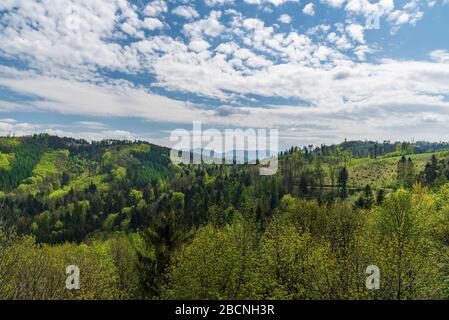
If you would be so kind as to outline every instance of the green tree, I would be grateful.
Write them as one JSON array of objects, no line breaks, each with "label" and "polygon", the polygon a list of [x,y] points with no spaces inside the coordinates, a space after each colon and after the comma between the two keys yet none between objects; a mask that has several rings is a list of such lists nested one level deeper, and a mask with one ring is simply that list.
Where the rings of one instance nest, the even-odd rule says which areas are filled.
[{"label": "green tree", "polygon": [[404,187],[406,183],[407,173],[407,161],[404,155],[403,154],[397,165],[397,179],[399,186],[400,186]]},{"label": "green tree", "polygon": [[411,187],[415,181],[415,174],[416,176],[415,170],[415,166],[411,158],[409,156],[408,158],[406,168],[405,183],[407,187]]},{"label": "green tree", "polygon": [[378,266],[382,273],[382,280],[381,293],[383,298],[390,299],[396,299],[431,298],[438,294],[442,282],[437,273],[437,264],[435,258],[435,245],[428,239],[434,224],[433,218],[428,213],[434,210],[433,202],[422,187],[416,186],[412,192],[402,189],[390,194],[372,216],[374,228],[374,238],[376,245],[376,256],[374,264]]},{"label": "green tree", "polygon": [[254,276],[256,258],[257,258],[255,247],[256,239],[256,234],[253,226],[239,217],[236,217],[232,224],[219,228],[209,225],[200,228],[196,234],[191,244],[181,247],[173,258],[173,263],[168,272],[168,282],[163,291],[163,297],[170,299],[248,299],[257,298],[255,286],[257,286]]}]

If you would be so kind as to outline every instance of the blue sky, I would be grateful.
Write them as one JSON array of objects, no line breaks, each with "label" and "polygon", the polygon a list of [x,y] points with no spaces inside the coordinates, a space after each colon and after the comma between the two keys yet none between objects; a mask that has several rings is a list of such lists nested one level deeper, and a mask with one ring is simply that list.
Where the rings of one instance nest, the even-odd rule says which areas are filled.
[{"label": "blue sky", "polygon": [[[0,4],[0,136],[13,132],[18,135],[40,132],[91,139],[112,138],[144,139],[166,145],[171,131],[177,128],[192,128],[192,121],[201,121],[206,128],[279,128],[281,146],[333,143],[348,139],[401,140],[449,140],[449,0],[322,0],[318,1],[298,0],[62,0],[58,1],[2,0]],[[378,25],[366,22],[379,21]]]}]

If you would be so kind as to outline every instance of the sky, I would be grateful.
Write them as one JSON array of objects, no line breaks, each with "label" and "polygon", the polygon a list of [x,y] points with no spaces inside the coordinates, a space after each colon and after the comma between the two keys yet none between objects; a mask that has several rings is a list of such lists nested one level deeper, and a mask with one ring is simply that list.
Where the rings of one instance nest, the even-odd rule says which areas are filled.
[{"label": "sky", "polygon": [[0,135],[25,135],[39,132],[95,140],[106,138],[146,140],[168,146],[170,133],[177,128],[192,129],[192,121],[200,121],[204,128],[254,128],[279,129],[279,147],[340,142],[345,139],[407,141],[415,140],[449,141],[449,0],[318,0],[87,0],[0,0]]}]

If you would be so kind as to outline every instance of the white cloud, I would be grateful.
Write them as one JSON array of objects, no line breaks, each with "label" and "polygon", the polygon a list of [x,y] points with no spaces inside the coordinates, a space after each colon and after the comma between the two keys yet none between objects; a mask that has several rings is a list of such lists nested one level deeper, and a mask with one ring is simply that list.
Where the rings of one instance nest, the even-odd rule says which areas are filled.
[{"label": "white cloud", "polygon": [[199,16],[198,12],[192,7],[190,6],[179,6],[174,9],[173,9],[172,13],[174,14],[185,18],[188,19],[198,18]]},{"label": "white cloud", "polygon": [[35,111],[41,110],[52,111],[70,115],[107,116],[130,117],[138,117],[157,121],[179,123],[189,122],[202,118],[202,112],[193,108],[186,103],[153,94],[141,88],[136,88],[125,82],[95,84],[70,80],[66,80],[39,75],[32,72],[20,71],[10,68],[0,67],[0,85],[13,91],[41,98],[23,105],[16,105],[16,111],[35,109]]},{"label": "white cloud", "polygon": [[422,1],[418,0],[411,0],[403,4],[401,8],[395,8],[395,4],[393,0],[381,0],[375,3],[372,3],[367,0],[349,0],[345,7],[346,11],[351,14],[360,14],[367,18],[381,19],[382,17],[386,17],[388,22],[392,25],[392,33],[395,33],[401,25],[408,24],[415,25],[420,20],[421,20],[424,14],[421,9]]},{"label": "white cloud", "polygon": [[205,0],[206,5],[211,6],[222,5],[226,4],[230,4],[234,3],[234,0]]},{"label": "white cloud", "polygon": [[303,13],[310,16],[314,16],[315,15],[314,4],[312,3],[310,3],[306,5],[303,9]]},{"label": "white cloud", "polygon": [[259,5],[264,4],[270,4],[274,6],[280,6],[288,2],[299,2],[299,0],[245,0],[243,1],[249,4]]},{"label": "white cloud", "polygon": [[365,43],[364,34],[364,27],[358,24],[351,24],[347,26],[346,25],[346,30],[349,35],[353,40],[358,42],[361,43]]},{"label": "white cloud", "polygon": [[166,0],[153,0],[146,6],[144,10],[144,14],[147,16],[155,17],[167,12],[168,11],[167,2]]},{"label": "white cloud", "polygon": [[284,4],[288,2],[299,2],[299,0],[266,0],[266,2],[273,4],[275,6],[279,6]]},{"label": "white cloud", "polygon": [[[80,0],[61,0],[57,2],[42,1],[31,4],[26,0],[18,0],[13,2],[1,2],[2,9],[6,10],[9,3],[16,9],[4,12],[1,17],[0,38],[0,52],[8,56],[16,56],[47,72],[60,68],[76,68],[78,73],[93,66],[118,70],[130,70],[138,68],[139,64],[138,59],[129,47],[121,46],[109,39],[119,36],[122,31],[137,37],[144,35],[139,30],[141,22],[134,10],[125,2],[117,0],[112,1],[106,0],[90,1],[85,3]],[[66,8],[79,8],[71,12]]]},{"label": "white cloud", "polygon": [[[254,70],[250,73],[239,73],[223,60],[207,60],[198,65],[188,65],[179,59],[164,60],[156,71],[159,81],[171,89],[200,93],[206,96],[232,99],[233,95],[239,96],[249,94],[288,99],[293,98],[300,98],[310,103],[312,107],[291,106],[270,108],[266,111],[262,108],[240,110],[250,112],[245,118],[241,113],[221,120],[236,124],[251,118],[251,124],[272,125],[281,125],[294,124],[300,121],[329,121],[341,130],[356,127],[360,129],[364,126],[372,128],[371,116],[376,125],[385,125],[413,116],[405,113],[412,109],[414,114],[420,110],[411,106],[419,104],[422,111],[436,110],[440,113],[449,113],[449,104],[442,95],[449,93],[449,82],[440,80],[449,77],[449,65],[426,62],[412,62],[384,61],[380,64],[356,63],[342,60],[339,65],[329,69],[317,67],[306,67],[297,63],[287,63],[267,66],[260,70]],[[251,51],[239,49],[236,44],[229,43],[220,47],[221,52],[244,61],[249,60],[252,55]],[[316,51],[316,57],[325,60],[333,53],[329,48],[319,47]],[[355,52],[361,60],[370,49],[365,45],[356,47]]]},{"label": "white cloud", "polygon": [[219,20],[222,14],[218,11],[212,11],[208,17],[188,24],[185,24],[183,28],[183,32],[191,37],[200,37],[204,35],[214,37],[218,37],[221,33],[225,31],[225,27],[221,24]]},{"label": "white cloud", "polygon": [[143,34],[139,34],[138,30],[134,27],[128,23],[126,21],[121,27],[122,30],[129,35],[138,37],[141,36],[143,37]]},{"label": "white cloud", "polygon": [[435,50],[430,53],[430,57],[435,61],[439,62],[440,63],[449,63],[449,51],[443,50]]},{"label": "white cloud", "polygon": [[238,46],[238,45],[233,42],[228,42],[224,43],[221,43],[216,49],[217,52],[227,54],[225,55],[230,55],[237,51],[239,47]]},{"label": "white cloud", "polygon": [[15,136],[20,136],[27,135],[38,132],[39,128],[42,132],[42,128],[39,127],[35,125],[25,122],[18,122],[14,120],[14,122],[7,121],[11,119],[0,119],[0,135],[3,136],[8,136],[6,135]]},{"label": "white cloud", "polygon": [[292,17],[291,16],[286,14],[282,14],[279,18],[278,20],[282,23],[286,24],[290,24],[292,20]]},{"label": "white cloud", "polygon": [[[74,138],[83,139],[87,141],[99,141],[104,139],[127,140],[146,140],[134,133],[124,130],[120,130],[82,131],[69,131],[65,129],[49,128],[50,129],[38,128],[28,131],[27,135],[28,134],[39,132],[43,132],[47,133],[51,135],[56,135],[60,137],[67,137]],[[91,129],[90,127],[85,129]]]},{"label": "white cloud", "polygon": [[393,0],[381,0],[375,3],[372,3],[367,0],[349,0],[345,7],[345,10],[351,13],[361,14],[367,17],[373,15],[380,17],[384,16],[388,14],[393,11],[395,6]]},{"label": "white cloud", "polygon": [[[431,128],[437,128],[440,135],[449,131],[446,127],[428,123],[429,114],[442,119],[443,123],[449,119],[449,101],[444,97],[449,91],[449,82],[443,80],[449,78],[449,64],[421,61],[383,61],[378,64],[347,62],[329,69],[304,66],[300,64],[290,63],[268,66],[261,70],[254,70],[250,75],[240,74],[226,68],[224,62],[211,60],[204,66],[186,65],[174,60],[163,60],[158,66],[165,68],[158,70],[159,80],[166,82],[170,87],[196,93],[201,92],[207,96],[221,96],[253,94],[272,97],[301,98],[311,106],[297,105],[272,106],[268,108],[241,107],[218,118],[214,111],[195,107],[189,104],[152,94],[145,90],[121,83],[94,84],[48,77],[4,67],[0,68],[0,85],[19,93],[42,97],[38,100],[15,106],[16,110],[44,110],[62,113],[93,116],[138,117],[162,122],[179,123],[189,123],[196,119],[212,125],[217,124],[222,125],[260,127],[309,125],[308,129],[298,136],[301,141],[335,142],[344,138],[363,138],[368,136],[373,138],[404,139],[416,133],[416,125],[433,125],[420,131],[422,139],[432,136]],[[237,49],[239,56],[247,61],[254,57],[250,52]],[[324,130],[318,127],[324,123],[331,129]],[[0,99],[0,110],[4,103]],[[216,68],[222,63],[222,69]],[[434,53],[434,57],[442,54]],[[403,123],[409,124],[404,128]]]},{"label": "white cloud", "polygon": [[155,18],[145,18],[143,22],[144,29],[145,28],[149,30],[163,29],[164,27],[164,25],[159,19]]},{"label": "white cloud", "polygon": [[359,60],[363,61],[366,59],[366,55],[373,52],[373,50],[366,45],[360,45],[355,48],[354,53],[358,58]]},{"label": "white cloud", "polygon": [[350,42],[344,34],[340,36],[339,36],[334,32],[332,32],[327,35],[328,42],[329,41],[335,45],[339,50],[347,50],[351,48],[352,48],[352,46]]},{"label": "white cloud", "polygon": [[423,16],[423,12],[420,11],[408,12],[400,10],[397,10],[393,12],[388,16],[388,20],[392,23],[397,26],[409,23],[409,24],[414,25],[418,22],[417,21],[421,20]]},{"label": "white cloud", "polygon": [[250,30],[261,29],[264,27],[264,23],[262,20],[255,18],[248,18],[243,21],[243,25],[246,29]]},{"label": "white cloud", "polygon": [[189,48],[194,51],[197,52],[202,52],[207,51],[207,50],[210,46],[210,44],[208,42],[201,39],[195,39],[197,40],[193,40],[189,45]]},{"label": "white cloud", "polygon": [[[81,127],[84,129],[73,131],[67,130],[67,126],[48,124],[36,124],[25,122],[19,122],[15,120],[13,122],[5,121],[6,119],[0,119],[0,135],[3,136],[9,135],[20,136],[24,136],[39,133],[47,133],[53,135],[57,135],[61,137],[66,137],[84,139],[88,141],[96,140],[97,141],[105,139],[117,139],[121,140],[124,139],[131,140],[142,139],[142,137],[125,130],[116,130],[106,129],[106,126],[101,124],[101,123],[82,121],[75,123],[74,127]],[[147,141],[151,139],[143,139]]]},{"label": "white cloud", "polygon": [[74,124],[77,126],[79,126],[85,128],[97,130],[103,130],[108,127],[104,123],[92,121],[78,121]]},{"label": "white cloud", "polygon": [[10,118],[2,118],[4,119],[0,119],[0,122],[4,123],[13,124],[17,123],[18,121],[14,119]]},{"label": "white cloud", "polygon": [[336,8],[340,8],[346,0],[321,0],[322,3],[326,4],[331,7]]}]

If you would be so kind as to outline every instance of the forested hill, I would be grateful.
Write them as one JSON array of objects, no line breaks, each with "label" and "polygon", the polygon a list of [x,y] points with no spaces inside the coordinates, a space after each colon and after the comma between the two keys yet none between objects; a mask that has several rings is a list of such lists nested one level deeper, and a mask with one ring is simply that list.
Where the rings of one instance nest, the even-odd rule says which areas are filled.
[{"label": "forested hill", "polygon": [[69,138],[61,138],[44,134],[22,137],[0,137],[0,190],[9,191],[18,188],[18,191],[33,194],[47,192],[50,188],[57,193],[61,194],[73,187],[78,188],[83,188],[89,180],[100,184],[106,178],[105,174],[119,174],[126,169],[127,175],[134,178],[133,181],[141,186],[156,178],[164,177],[173,173],[169,158],[169,149],[139,141],[128,141],[106,140],[90,143],[86,141]]},{"label": "forested hill", "polygon": [[[309,199],[328,201],[340,197],[355,199],[368,185],[373,193],[383,193],[404,184],[410,185],[418,179],[424,181],[423,172],[433,153],[413,154],[413,146],[406,143],[383,143],[380,147],[370,142],[345,142],[339,145],[300,148],[294,147],[279,154],[279,173],[271,177],[260,177],[256,166],[249,165],[225,166],[211,165],[197,166],[173,165],[169,158],[170,149],[140,141],[125,141],[107,140],[90,143],[86,141],[40,134],[26,137],[0,137],[0,193],[1,217],[18,227],[21,232],[32,233],[44,241],[81,241],[92,232],[134,229],[147,225],[163,206],[183,201],[183,215],[191,226],[198,225],[206,221],[212,207],[240,209],[246,197],[253,198],[252,206],[259,216],[270,216],[283,195],[288,194]],[[410,161],[406,167],[408,174],[397,172],[401,154],[407,155]],[[426,144],[438,150],[443,144]],[[445,151],[437,153],[440,159],[446,158]]]},{"label": "forested hill", "polygon": [[325,155],[334,152],[336,148],[340,148],[343,151],[350,151],[353,157],[358,158],[376,158],[379,156],[396,156],[404,154],[416,154],[440,151],[449,149],[449,142],[429,142],[425,141],[409,142],[398,142],[400,141],[393,142],[386,140],[381,142],[368,140],[362,141],[359,140],[355,141],[346,141],[345,141],[337,145],[331,145],[329,146],[325,145],[315,146],[311,145],[304,148]]},{"label": "forested hill", "polygon": [[[0,221],[16,226],[20,232],[35,234],[38,238],[46,241],[83,240],[86,235],[100,229],[99,227],[110,215],[121,211],[130,200],[129,194],[132,189],[137,196],[148,189],[151,184],[162,185],[171,177],[175,175],[175,169],[169,160],[169,149],[140,141],[121,141],[107,140],[89,143],[86,141],[41,134],[27,137],[0,137]],[[83,218],[74,216],[82,214]],[[114,219],[113,214],[109,219]],[[89,213],[84,211],[88,208]]]},{"label": "forested hill", "polygon": [[[448,297],[449,271],[436,268],[449,258],[442,254],[449,251],[449,217],[446,203],[449,198],[449,172],[448,151],[441,150],[444,144],[417,144],[399,143],[378,145],[367,142],[345,142],[339,145],[300,148],[294,147],[279,154],[279,171],[273,176],[259,176],[259,165],[175,165],[169,160],[170,149],[139,141],[107,141],[90,142],[41,134],[27,137],[0,137],[0,298],[94,298],[263,299],[364,298],[399,298]],[[75,262],[90,272],[87,286],[75,294],[62,290],[49,275],[64,279],[66,266]],[[366,266],[374,263],[381,266],[388,283],[395,284],[376,292],[364,291]],[[36,269],[46,284],[36,289],[35,278],[26,278],[28,268]],[[406,224],[393,225],[389,219],[404,220]],[[408,269],[398,271],[396,260]]]}]

